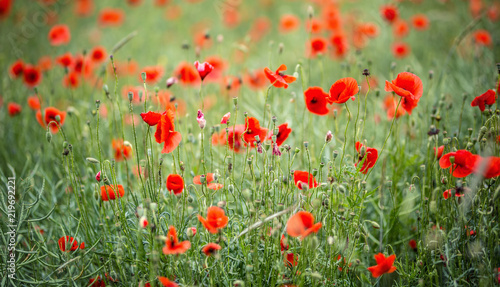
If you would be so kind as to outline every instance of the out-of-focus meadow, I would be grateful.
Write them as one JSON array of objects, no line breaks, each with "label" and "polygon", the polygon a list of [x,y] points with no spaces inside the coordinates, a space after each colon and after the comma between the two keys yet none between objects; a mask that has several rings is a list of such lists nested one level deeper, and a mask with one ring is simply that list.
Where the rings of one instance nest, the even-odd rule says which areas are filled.
[{"label": "out-of-focus meadow", "polygon": [[82,0],[0,0],[0,155],[1,186],[0,209],[0,286],[494,286],[500,284],[500,183],[500,123],[497,97],[500,87],[499,44],[500,2],[491,0],[401,0],[397,1],[287,0],[122,0],[104,1]]}]

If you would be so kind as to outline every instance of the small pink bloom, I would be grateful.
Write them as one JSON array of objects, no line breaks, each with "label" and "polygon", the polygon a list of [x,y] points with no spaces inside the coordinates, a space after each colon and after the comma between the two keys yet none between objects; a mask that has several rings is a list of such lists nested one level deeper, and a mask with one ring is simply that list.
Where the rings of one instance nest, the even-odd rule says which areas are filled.
[{"label": "small pink bloom", "polygon": [[201,63],[200,64],[197,60],[194,64],[194,65],[198,72],[202,80],[211,73],[214,68],[211,64],[207,62]]},{"label": "small pink bloom", "polygon": [[231,112],[229,112],[225,114],[222,118],[220,123],[223,124],[227,124],[231,114],[229,113]]},{"label": "small pink bloom", "polygon": [[96,181],[100,182],[101,180],[101,171],[99,171],[96,175],[95,177]]},{"label": "small pink bloom", "polygon": [[206,124],[206,119],[205,121],[204,115],[201,110],[198,110],[197,119],[199,126],[201,129],[205,129],[204,128]]},{"label": "small pink bloom", "polygon": [[140,219],[139,224],[140,222],[140,227],[143,228],[147,227],[149,223],[146,217],[144,216],[143,215]]}]

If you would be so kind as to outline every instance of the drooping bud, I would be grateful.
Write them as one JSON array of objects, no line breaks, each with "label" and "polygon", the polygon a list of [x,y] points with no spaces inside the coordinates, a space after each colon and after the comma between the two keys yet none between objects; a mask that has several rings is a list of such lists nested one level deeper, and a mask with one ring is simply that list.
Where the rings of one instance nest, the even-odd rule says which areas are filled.
[{"label": "drooping bud", "polygon": [[100,182],[101,180],[101,171],[99,171],[96,175],[95,177],[96,181]]},{"label": "drooping bud", "polygon": [[332,131],[328,131],[326,134],[325,138],[325,142],[328,143],[332,140],[333,136],[331,132]]},{"label": "drooping bud", "polygon": [[281,156],[281,152],[277,144],[275,143],[273,143],[273,155],[277,156]]}]

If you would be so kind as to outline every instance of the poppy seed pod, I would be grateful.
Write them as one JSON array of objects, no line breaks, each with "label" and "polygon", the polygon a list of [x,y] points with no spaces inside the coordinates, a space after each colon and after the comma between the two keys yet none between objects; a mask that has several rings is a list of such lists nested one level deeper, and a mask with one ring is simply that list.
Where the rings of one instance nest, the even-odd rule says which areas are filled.
[{"label": "poppy seed pod", "polygon": [[48,143],[51,143],[52,138],[52,134],[50,132],[46,132],[46,139]]},{"label": "poppy seed pod", "polygon": [[146,72],[142,72],[141,75],[142,80],[145,81],[146,81],[147,77],[147,76]]}]

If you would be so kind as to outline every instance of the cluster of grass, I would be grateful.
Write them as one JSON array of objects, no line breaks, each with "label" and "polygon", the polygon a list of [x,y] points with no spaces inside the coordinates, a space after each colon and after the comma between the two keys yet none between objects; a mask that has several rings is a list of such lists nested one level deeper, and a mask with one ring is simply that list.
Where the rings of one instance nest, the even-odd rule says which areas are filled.
[{"label": "cluster of grass", "polygon": [[[9,16],[1,22],[1,65],[0,158],[2,189],[0,208],[0,265],[2,286],[88,286],[91,279],[100,279],[108,286],[161,286],[158,275],[184,286],[491,286],[499,284],[500,250],[499,220],[500,188],[497,178],[485,179],[474,174],[455,179],[448,169],[441,169],[433,149],[444,145],[444,154],[463,149],[484,156],[499,156],[499,112],[497,103],[482,113],[469,102],[489,89],[496,89],[499,32],[486,12],[472,18],[468,1],[398,1],[398,10],[404,19],[421,12],[431,20],[427,31],[411,30],[404,40],[412,48],[408,57],[396,58],[390,48],[396,40],[391,26],[380,16],[381,1],[337,1],[348,38],[352,21],[373,22],[379,27],[379,34],[359,50],[350,43],[348,52],[340,58],[329,54],[307,59],[305,49],[311,35],[305,28],[309,17],[321,17],[323,4],[294,1],[213,1],[194,2],[176,1],[156,9],[149,0],[137,6],[96,1],[93,14],[83,18],[74,16],[74,3],[58,1],[50,6],[15,3]],[[267,83],[263,89],[251,89],[244,80],[239,90],[218,81],[195,86],[176,84],[167,90],[185,105],[185,113],[175,112],[175,128],[182,136],[182,141],[172,153],[161,153],[163,146],[155,141],[155,129],[142,120],[140,113],[165,111],[157,99],[180,62],[202,61],[213,54],[225,60],[228,66],[224,74],[244,78],[247,72],[288,64],[286,74],[298,77],[286,90]],[[67,52],[83,54],[100,44],[114,57],[95,67],[93,74],[73,90],[61,84],[68,71],[54,64],[34,90],[8,74],[9,66],[19,58],[28,63],[36,63],[41,56],[57,57]],[[262,154],[257,148],[244,147],[237,153],[227,145],[215,145],[211,137],[246,122],[247,117],[256,117],[271,132],[284,122],[293,130],[276,156],[272,145],[264,141]],[[384,109],[384,84],[407,70],[423,81],[423,95],[413,113],[389,120]],[[362,88],[354,100],[337,106],[325,117],[308,112],[303,95],[308,86],[320,86],[327,92],[332,84],[342,77],[353,77]],[[9,177],[16,177],[16,256],[15,279],[9,278],[7,181]],[[41,100],[42,108],[53,106],[68,113],[57,134],[41,127],[25,100],[36,94]],[[322,227],[303,239],[287,236],[288,218],[300,211],[310,212]],[[141,67],[156,65],[165,70],[161,80],[151,86],[141,79],[140,69],[133,75],[115,75],[113,65],[135,61]],[[119,27],[103,28],[96,22],[98,12],[107,6],[120,7],[125,13],[125,22]],[[206,217],[209,206],[220,206],[228,217],[227,226],[211,234],[197,216]],[[51,47],[46,37],[53,21],[69,25],[72,39],[68,45]],[[359,141],[378,150],[378,161],[366,174],[361,172],[355,143]],[[190,240],[190,247],[184,254],[166,255],[163,251],[170,225],[175,227],[180,241]],[[375,254],[396,255],[396,271],[374,278],[367,268],[376,265]],[[261,40],[253,41],[247,34],[259,16],[266,16],[272,24]],[[286,34],[278,28],[281,15],[295,14],[301,22],[299,29]],[[103,202],[100,188],[109,184],[124,186],[125,196]],[[314,188],[294,184],[294,170],[311,172],[319,184]],[[183,191],[176,196],[166,189],[166,177],[176,173],[184,179]],[[222,187],[216,190],[193,183],[194,176],[211,173]],[[493,43],[490,47],[476,44],[472,35],[478,28],[490,31]],[[224,18],[227,7],[237,7],[241,20],[235,27],[225,27]],[[63,252],[58,239],[70,235],[86,248]],[[140,86],[141,103],[132,103],[121,90],[126,86]],[[193,39],[200,33],[208,34],[212,45],[199,48]],[[201,249],[212,241],[222,247],[214,256],[207,256]],[[10,117],[6,105],[10,102],[22,104],[22,113]],[[207,126],[201,130],[196,117],[202,101]],[[460,188],[464,196],[443,198],[445,190]],[[166,14],[175,9],[182,11],[177,19],[166,19]],[[124,141],[118,155],[112,140]],[[219,124],[223,115],[230,112],[229,124]],[[333,135],[332,141],[324,141],[329,130]]]}]

